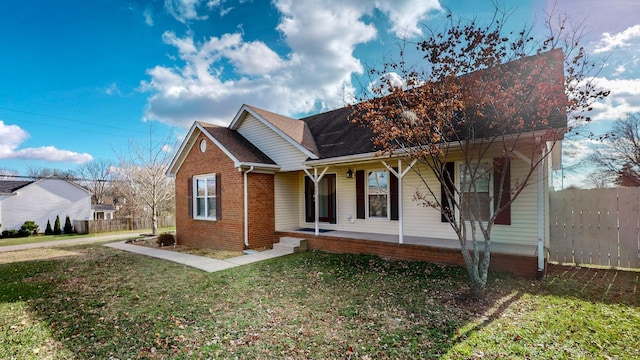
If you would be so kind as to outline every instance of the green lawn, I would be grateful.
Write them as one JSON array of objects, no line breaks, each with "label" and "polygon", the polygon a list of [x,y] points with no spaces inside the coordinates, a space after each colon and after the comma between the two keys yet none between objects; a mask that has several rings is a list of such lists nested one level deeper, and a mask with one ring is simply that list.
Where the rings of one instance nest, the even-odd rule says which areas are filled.
[{"label": "green lawn", "polygon": [[[74,234],[48,235],[40,234],[22,238],[4,238],[0,239],[0,246],[5,246],[34,243],[55,241],[62,240],[84,238],[88,238],[100,236],[131,233],[132,234],[149,233],[150,229],[145,230],[125,231],[105,232],[107,233],[80,234]],[[158,233],[175,230],[175,227],[170,227],[168,228],[158,229]]]},{"label": "green lawn", "polygon": [[0,358],[32,359],[109,358],[119,359],[288,358],[412,359],[417,358],[474,359],[516,358],[521,359],[640,358],[640,292],[637,273],[627,276],[623,284],[596,274],[587,281],[576,276],[552,276],[541,282],[498,275],[492,276],[486,298],[481,301],[469,300],[465,274],[461,269],[414,262],[392,262],[369,256],[337,255],[318,252],[302,253],[209,274],[164,261],[93,245],[40,249],[0,254]]}]

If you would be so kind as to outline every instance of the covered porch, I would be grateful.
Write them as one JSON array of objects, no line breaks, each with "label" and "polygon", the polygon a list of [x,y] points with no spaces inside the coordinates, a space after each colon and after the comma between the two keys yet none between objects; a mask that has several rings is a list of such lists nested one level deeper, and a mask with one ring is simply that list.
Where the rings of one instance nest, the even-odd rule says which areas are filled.
[{"label": "covered porch", "polygon": [[[455,239],[449,239],[413,236],[404,235],[402,244],[396,235],[325,229],[320,229],[319,234],[315,235],[315,228],[297,228],[285,231],[276,231],[276,238],[288,236],[300,238],[307,240],[309,250],[318,250],[336,253],[370,254],[397,260],[410,260],[427,261],[445,265],[464,266],[464,261],[461,254],[459,242]],[[537,247],[533,245],[512,244],[495,242],[491,246],[491,258],[490,269],[494,271],[508,272],[517,275],[533,278],[537,277]],[[485,246],[481,241],[479,245],[481,249]]]}]

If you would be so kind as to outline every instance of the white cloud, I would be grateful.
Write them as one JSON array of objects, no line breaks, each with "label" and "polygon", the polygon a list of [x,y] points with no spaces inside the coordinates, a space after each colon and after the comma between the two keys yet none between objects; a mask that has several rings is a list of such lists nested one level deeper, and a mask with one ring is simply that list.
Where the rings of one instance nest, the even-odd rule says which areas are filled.
[{"label": "white cloud", "polygon": [[173,146],[168,144],[164,144],[162,147],[162,151],[166,153],[172,153],[174,151],[174,147]]},{"label": "white cloud", "polygon": [[150,8],[146,8],[143,12],[143,14],[144,20],[146,25],[152,27],[154,24],[153,14],[151,9]]},{"label": "white cloud", "polygon": [[626,48],[631,46],[633,40],[640,39],[640,24],[628,28],[620,33],[611,34],[607,32],[603,33],[602,38],[596,46],[594,52],[597,53],[609,52],[617,48]]},{"label": "white cloud", "polygon": [[[354,55],[355,46],[374,40],[379,34],[373,23],[366,23],[367,15],[372,15],[375,8],[389,17],[393,31],[414,35],[419,34],[418,22],[425,19],[429,12],[440,8],[437,2],[416,0],[380,1],[356,0],[352,1],[330,0],[321,2],[313,0],[274,0],[273,4],[281,16],[277,28],[289,50],[287,54],[278,54],[264,42],[246,40],[241,33],[226,34],[200,42],[195,41],[192,32],[181,38],[170,32],[163,34],[163,40],[176,48],[184,65],[180,67],[157,66],[148,70],[149,80],[141,82],[141,90],[150,92],[145,117],[186,128],[196,119],[223,124],[228,123],[242,103],[247,103],[285,114],[305,113],[339,107],[352,99],[355,89],[351,81],[352,74],[362,74],[363,66]],[[180,4],[194,12],[182,11],[194,18],[201,17],[194,11],[200,4],[196,1],[166,1],[175,9]],[[209,8],[222,6],[223,1],[207,2]]]},{"label": "white cloud", "polygon": [[186,23],[191,20],[204,20],[208,19],[208,15],[198,15],[197,7],[199,6],[202,1],[200,0],[165,0],[165,7],[168,13],[174,17],[177,20],[183,23]]},{"label": "white cloud", "polygon": [[71,162],[80,164],[93,160],[92,156],[87,153],[80,153],[58,149],[52,146],[47,146],[35,148],[31,148],[17,149],[30,135],[17,125],[7,125],[0,119],[0,159],[9,159],[42,160],[56,162]]},{"label": "white cloud", "polygon": [[369,91],[373,94],[385,94],[385,95],[390,93],[389,87],[398,88],[406,88],[407,86],[406,81],[398,73],[394,72],[390,72],[381,76],[373,81],[369,83],[368,87]]},{"label": "white cloud", "polygon": [[121,92],[117,84],[115,83],[111,83],[104,90],[107,95],[121,95]]},{"label": "white cloud", "polygon": [[601,120],[615,120],[622,117],[626,114],[631,113],[640,112],[640,78],[632,79],[614,79],[601,77],[593,79],[598,86],[611,91],[610,95],[602,101],[593,105],[593,110],[590,115],[594,121]]},{"label": "white cloud", "polygon": [[376,1],[376,7],[388,16],[392,24],[390,31],[395,33],[399,38],[412,37],[424,35],[420,27],[420,22],[425,20],[428,14],[433,11],[441,11],[442,9],[438,0],[425,0],[423,1]]}]

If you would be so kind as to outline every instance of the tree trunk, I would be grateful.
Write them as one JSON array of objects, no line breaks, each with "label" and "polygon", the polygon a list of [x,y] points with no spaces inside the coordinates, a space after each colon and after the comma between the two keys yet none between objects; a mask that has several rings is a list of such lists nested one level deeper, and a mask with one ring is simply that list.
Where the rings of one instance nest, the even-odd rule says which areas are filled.
[{"label": "tree trunk", "polygon": [[157,216],[158,215],[154,214],[152,216],[152,233],[153,235],[157,235],[158,229],[157,220]]},{"label": "tree trunk", "polygon": [[485,244],[481,260],[479,259],[480,255],[477,249],[476,233],[472,231],[473,251],[473,258],[466,246],[466,239],[463,238],[464,235],[459,235],[459,238],[461,246],[461,251],[472,288],[473,296],[476,298],[483,298],[488,276],[488,272],[490,261],[490,239],[487,239],[488,235],[483,233],[485,236]]}]

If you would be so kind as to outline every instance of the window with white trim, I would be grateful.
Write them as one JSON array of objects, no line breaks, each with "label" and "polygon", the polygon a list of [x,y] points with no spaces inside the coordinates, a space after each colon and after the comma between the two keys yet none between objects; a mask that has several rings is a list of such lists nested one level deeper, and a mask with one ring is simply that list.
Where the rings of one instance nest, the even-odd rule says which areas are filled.
[{"label": "window with white trim", "polygon": [[194,209],[193,214],[196,219],[216,220],[216,202],[217,198],[216,187],[216,174],[207,174],[209,175],[193,176],[193,189]]},{"label": "window with white trim", "polygon": [[368,214],[370,218],[388,218],[389,198],[389,175],[387,171],[369,171],[368,173],[367,188]]},{"label": "window with white trim", "polygon": [[[491,174],[491,166],[484,162],[479,164],[473,164],[468,167],[464,164],[459,164],[459,181],[461,192],[461,210],[464,216],[467,221],[471,220],[471,214],[473,214],[475,220],[488,221],[491,215],[493,205],[491,199],[493,194],[491,183],[492,179]],[[475,189],[472,183],[471,183],[475,178]]]}]

